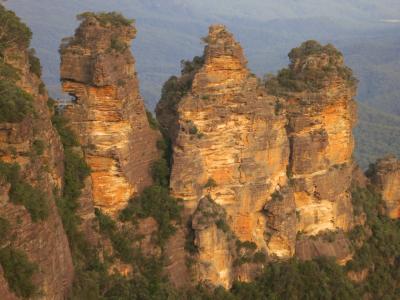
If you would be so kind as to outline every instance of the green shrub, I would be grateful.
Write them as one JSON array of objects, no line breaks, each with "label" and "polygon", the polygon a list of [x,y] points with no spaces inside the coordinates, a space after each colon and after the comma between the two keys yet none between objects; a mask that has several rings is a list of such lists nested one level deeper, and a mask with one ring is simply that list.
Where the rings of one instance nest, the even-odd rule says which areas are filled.
[{"label": "green shrub", "polygon": [[42,81],[39,85],[38,89],[39,93],[39,94],[44,95],[46,93],[46,89],[44,84]]},{"label": "green shrub", "polygon": [[44,153],[45,147],[45,143],[41,140],[34,140],[33,144],[32,145],[33,151],[34,151],[36,155],[42,155]]},{"label": "green shrub", "polygon": [[175,110],[176,106],[180,101],[191,89],[193,80],[195,75],[198,71],[204,64],[204,56],[195,56],[192,61],[181,60],[181,75],[179,78],[175,76],[171,76],[164,84],[162,90],[161,98],[160,102],[168,103],[168,109]]},{"label": "green shrub", "polygon": [[0,241],[4,241],[6,238],[9,232],[10,228],[10,224],[8,220],[2,217],[0,217]]},{"label": "green shrub", "polygon": [[153,115],[150,111],[146,110],[146,114],[147,118],[149,124],[152,129],[157,130],[159,127],[157,120],[155,119]]},{"label": "green shrub", "polygon": [[[289,92],[298,92],[307,91],[316,92],[325,86],[326,83],[331,77],[336,75],[340,77],[350,86],[354,86],[357,82],[353,74],[351,69],[343,65],[340,61],[342,54],[333,45],[329,44],[323,46],[315,41],[312,40],[302,43],[300,47],[292,49],[288,55],[290,60],[289,68],[285,68],[279,71],[276,77],[269,74],[265,76],[265,84],[269,92],[272,94],[280,96],[284,96]],[[322,54],[329,56],[329,64],[321,68],[302,68],[299,71],[296,66],[299,62],[303,62],[308,56],[317,56]]]},{"label": "green shrub", "polygon": [[78,21],[85,21],[89,18],[94,18],[98,21],[99,21],[102,26],[110,25],[118,27],[125,26],[131,26],[136,21],[133,19],[128,19],[124,17],[121,13],[115,12],[102,12],[98,13],[88,12],[84,12],[86,13],[79,14],[77,17]]},{"label": "green shrub", "polygon": [[217,187],[217,185],[216,181],[212,178],[210,177],[204,186],[204,188],[212,188]]},{"label": "green shrub", "polygon": [[0,122],[9,122],[13,123],[20,122],[28,115],[33,112],[33,108],[32,104],[33,100],[32,96],[21,89],[11,82],[5,81],[0,81]]},{"label": "green shrub", "polygon": [[153,163],[151,170],[154,183],[159,186],[168,187],[169,183],[169,173],[170,173],[167,161],[163,158],[162,158],[157,161]]},{"label": "green shrub", "polygon": [[24,206],[28,211],[31,217],[33,222],[44,220],[48,217],[49,211],[49,207],[48,200],[44,193],[38,189],[33,187],[28,183],[23,180],[20,175],[20,168],[18,164],[13,164],[5,163],[0,161],[0,175],[4,178],[10,183],[11,187],[9,193],[10,201],[16,204],[20,204]]},{"label": "green shrub", "polygon": [[253,262],[258,264],[259,263],[265,263],[267,258],[265,253],[263,252],[259,251],[255,253],[254,252],[253,258]]},{"label": "green shrub", "polygon": [[236,243],[236,247],[239,252],[242,248],[244,249],[253,251],[256,250],[257,246],[254,242],[246,241],[242,242],[239,240],[237,240]]},{"label": "green shrub", "polygon": [[20,18],[16,16],[14,12],[8,10],[0,3],[0,26],[1,30],[0,41],[0,57],[2,57],[4,53],[4,50],[16,44],[20,48],[25,48],[29,47],[30,41],[32,36],[32,32],[30,30],[25,24],[21,22]]},{"label": "green shrub", "polygon": [[222,230],[225,234],[226,233],[230,232],[230,228],[229,226],[224,219],[218,219],[215,223],[218,229]]},{"label": "green shrub", "polygon": [[110,50],[114,50],[118,52],[119,53],[123,53],[127,48],[128,50],[128,45],[124,42],[119,39],[114,37],[114,38],[111,39]]},{"label": "green shrub", "polygon": [[35,50],[34,49],[30,49],[28,53],[29,62],[30,66],[30,71],[36,75],[40,78],[42,74],[42,68],[40,62],[40,61],[36,56]]},{"label": "green shrub", "polygon": [[245,283],[235,282],[232,288],[232,293],[240,299],[338,299],[349,300],[362,298],[348,278],[342,268],[331,259],[320,258],[312,261],[307,261],[303,262],[296,259],[292,259],[286,262],[279,262],[269,263],[265,268],[264,272],[255,282],[249,283]]},{"label": "green shrub", "polygon": [[274,192],[271,196],[272,201],[283,201],[284,199],[283,195],[278,191],[274,191]]},{"label": "green shrub", "polygon": [[101,212],[101,210],[97,208],[95,208],[95,214],[99,222],[100,232],[110,235],[117,229],[116,224],[116,222],[107,215]]},{"label": "green shrub", "polygon": [[4,276],[7,281],[8,285],[13,292],[18,296],[24,298],[30,298],[37,292],[37,288],[32,281],[32,277],[37,270],[37,266],[29,261],[25,253],[21,251],[12,249],[12,248],[8,246],[0,249],[0,263],[2,267],[4,272]]},{"label": "green shrub", "polygon": [[[59,113],[56,113],[52,118],[52,123],[53,125],[57,130],[60,136],[62,144],[63,144],[64,148],[71,148],[69,147],[79,146],[79,143],[77,138],[75,134],[71,129],[68,124],[69,121]],[[53,105],[53,102],[49,103]]]},{"label": "green shrub", "polygon": [[151,217],[155,219],[159,225],[158,234],[158,243],[162,246],[171,235],[175,233],[176,229],[172,222],[180,222],[181,218],[180,214],[183,207],[179,204],[179,200],[169,195],[168,188],[155,185],[144,190],[141,195],[131,199],[127,207],[121,211],[120,218],[121,221],[130,221],[134,223],[137,221],[137,218],[146,218]]},{"label": "green shrub", "polygon": [[4,62],[0,61],[0,79],[5,80],[10,82],[14,82],[14,83],[20,79],[19,73],[15,68],[8,64]]}]

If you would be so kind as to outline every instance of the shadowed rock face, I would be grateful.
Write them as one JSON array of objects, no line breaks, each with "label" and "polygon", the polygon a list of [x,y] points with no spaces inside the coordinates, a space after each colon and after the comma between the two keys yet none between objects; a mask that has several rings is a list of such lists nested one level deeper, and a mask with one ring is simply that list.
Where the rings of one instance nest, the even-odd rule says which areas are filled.
[{"label": "shadowed rock face", "polygon": [[378,160],[375,164],[370,167],[368,174],[370,178],[372,183],[376,186],[381,193],[382,197],[386,204],[387,211],[387,215],[391,218],[395,219],[400,217],[400,161],[394,156],[388,156]]},{"label": "shadowed rock face", "polygon": [[[63,164],[63,149],[58,135],[52,125],[50,112],[47,106],[48,96],[39,77],[30,70],[28,50],[16,45],[12,45],[4,51],[4,61],[19,72],[19,79],[15,84],[32,96],[32,104],[34,113],[26,115],[20,122],[10,123],[0,123],[0,161],[10,163],[19,163],[21,178],[44,194],[49,208],[47,217],[42,220],[34,221],[26,208],[22,205],[17,205],[11,202],[9,198],[10,185],[0,175],[0,217],[7,220],[11,226],[6,238],[1,240],[1,248],[8,245],[15,249],[24,252],[32,263],[36,264],[38,268],[33,275],[33,283],[40,292],[38,299],[65,299],[72,284],[73,274],[73,266],[68,242],[56,206],[53,191],[62,189]],[[3,270],[0,270],[0,299],[16,299],[15,295],[10,291],[3,276]],[[44,148],[37,154],[34,146],[40,140]]]},{"label": "shadowed rock face", "polygon": [[66,39],[61,47],[61,77],[63,90],[74,97],[74,101],[65,110],[66,116],[70,119],[84,149],[85,158],[92,170],[91,178],[92,184],[91,191],[95,206],[101,208],[104,212],[113,215],[126,205],[129,198],[133,195],[141,192],[144,187],[151,185],[152,181],[149,169],[152,162],[158,158],[156,144],[159,134],[149,126],[143,101],[140,95],[134,60],[130,51],[130,42],[135,37],[136,31],[132,25],[113,24],[100,22],[96,17],[88,16],[82,21],[73,38]]}]

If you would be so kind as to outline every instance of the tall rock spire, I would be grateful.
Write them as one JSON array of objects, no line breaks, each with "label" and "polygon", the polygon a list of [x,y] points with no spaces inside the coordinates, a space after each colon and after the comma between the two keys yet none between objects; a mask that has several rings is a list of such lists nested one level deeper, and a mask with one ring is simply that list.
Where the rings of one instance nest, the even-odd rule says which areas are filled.
[{"label": "tall rock spire", "polygon": [[[279,241],[271,242],[275,235],[266,228],[267,218],[265,207],[275,193],[283,192],[287,184],[286,172],[289,156],[289,145],[285,130],[286,118],[283,112],[275,109],[276,98],[267,95],[265,90],[247,68],[242,48],[229,31],[222,25],[210,26],[209,35],[204,39],[206,43],[202,66],[195,65],[190,87],[182,97],[166,97],[161,100],[158,111],[162,124],[164,115],[161,107],[167,107],[170,102],[175,117],[173,130],[176,134],[171,134],[173,149],[173,161],[170,185],[173,195],[184,199],[187,214],[195,213],[192,228],[195,232],[195,243],[199,249],[198,260],[198,275],[200,280],[209,280],[227,287],[236,277],[233,265],[236,256],[233,244],[237,241],[253,243],[262,251],[266,252],[270,245],[274,248],[270,250],[277,255],[286,257],[294,254],[295,225],[291,224],[293,233],[289,228],[279,237]],[[204,206],[211,212],[225,210],[225,220],[212,220],[205,224],[201,224]],[[289,205],[293,198],[288,197],[288,213],[295,222],[294,205]],[[222,222],[227,225],[230,229],[224,231],[221,226]],[[177,79],[178,85],[186,74]],[[282,225],[281,221],[275,220],[278,226]],[[247,277],[238,270],[239,276]]]},{"label": "tall rock spire", "polygon": [[85,150],[85,159],[91,168],[92,192],[95,206],[101,208],[109,214],[114,214],[126,205],[130,197],[152,183],[150,169],[151,163],[159,157],[156,145],[159,134],[151,128],[147,119],[143,100],[140,95],[138,81],[135,68],[135,61],[130,50],[130,43],[136,34],[136,30],[130,21],[115,13],[107,13],[98,14],[86,13],[80,16],[81,23],[73,38],[66,39],[60,48],[61,56],[61,77],[63,90],[73,96],[73,101],[66,109],[66,115],[70,118],[75,129]]}]

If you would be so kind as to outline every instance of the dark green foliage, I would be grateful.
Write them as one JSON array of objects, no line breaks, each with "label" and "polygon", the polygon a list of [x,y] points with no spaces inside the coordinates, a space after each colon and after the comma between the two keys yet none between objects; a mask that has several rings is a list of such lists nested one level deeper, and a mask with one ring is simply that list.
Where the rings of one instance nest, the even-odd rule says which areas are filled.
[{"label": "dark green foliage", "polygon": [[242,242],[239,240],[237,240],[236,243],[237,250],[239,251],[243,248],[249,250],[256,250],[257,246],[254,242],[246,241]]},{"label": "dark green foliage", "polygon": [[63,196],[68,199],[73,200],[78,198],[81,194],[81,190],[84,186],[84,181],[86,177],[90,174],[90,169],[89,167],[81,156],[71,150],[67,148],[64,153],[65,157],[64,164],[65,164],[64,177],[64,189]]},{"label": "dark green foliage", "polygon": [[[270,93],[277,95],[284,95],[289,92],[298,92],[307,91],[316,92],[325,86],[326,82],[333,76],[338,76],[340,77],[351,86],[354,86],[357,82],[352,73],[351,69],[343,65],[340,61],[342,54],[333,45],[329,44],[323,46],[315,41],[311,40],[303,43],[300,47],[292,49],[288,55],[290,60],[289,68],[285,68],[279,71],[276,77],[269,75],[265,78],[266,86]],[[305,67],[298,71],[296,64],[303,61],[310,56],[319,56],[321,55],[327,55],[329,58],[329,64],[321,68],[313,68]]]},{"label": "dark green foliage", "polygon": [[13,164],[5,163],[0,161],[0,175],[4,178],[10,183],[11,187],[9,193],[10,201],[16,204],[20,204],[24,206],[28,211],[31,217],[33,222],[44,220],[48,217],[49,207],[48,200],[44,193],[23,180],[20,175],[20,168],[18,164]]},{"label": "dark green foliage", "polygon": [[20,79],[19,73],[15,68],[8,64],[4,62],[0,61],[0,79],[9,81],[10,82],[15,82]]},{"label": "dark green foliage", "polygon": [[100,231],[105,234],[110,235],[117,229],[116,224],[116,222],[108,216],[102,213],[100,209],[96,208],[95,210],[95,214],[99,223]]},{"label": "dark green foliage", "polygon": [[17,46],[20,48],[24,49],[28,47],[31,39],[32,34],[29,28],[25,24],[21,22],[20,18],[16,16],[14,12],[6,10],[4,6],[0,4],[0,57],[2,57],[4,53],[4,50],[12,46]]},{"label": "dark green foliage", "polygon": [[157,130],[159,127],[157,120],[155,119],[153,115],[150,111],[146,110],[146,114],[147,118],[149,124],[152,129]]},{"label": "dark green foliage", "polygon": [[[68,125],[68,120],[60,114],[56,113],[52,118],[52,123],[55,127],[57,130],[60,136],[64,148],[68,148],[72,147],[80,145],[79,144],[79,143],[76,136],[69,126]],[[52,102],[51,101],[50,105],[54,103]]]},{"label": "dark green foliage", "polygon": [[4,241],[6,238],[9,232],[10,228],[10,224],[8,220],[2,217],[0,217],[0,241]]},{"label": "dark green foliage", "polygon": [[7,81],[0,80],[0,122],[21,122],[29,113],[33,112],[33,108],[32,103],[33,99],[32,96],[21,89],[11,82]]},{"label": "dark green foliage", "polygon": [[191,122],[187,125],[189,125],[189,134],[194,135],[196,135],[198,133],[198,129],[194,123],[192,122]]},{"label": "dark green foliage", "polygon": [[226,233],[230,232],[230,228],[229,226],[224,219],[218,219],[215,223],[218,229],[222,230],[225,234]]},{"label": "dark green foliage", "polygon": [[45,147],[45,143],[41,140],[34,140],[33,144],[32,145],[33,151],[34,151],[36,155],[42,155],[44,153]]},{"label": "dark green foliage", "polygon": [[168,103],[168,107],[174,110],[176,106],[180,101],[187,93],[191,89],[193,80],[195,75],[198,71],[204,64],[204,57],[195,56],[192,61],[181,61],[181,77],[171,76],[164,84],[162,90],[161,99],[160,101]]},{"label": "dark green foliage", "polygon": [[39,85],[38,89],[39,93],[39,94],[44,95],[46,92],[46,88],[43,82],[42,81]]},{"label": "dark green foliage", "polygon": [[35,50],[34,49],[30,49],[28,53],[29,62],[30,66],[30,71],[36,75],[40,78],[42,74],[42,68],[40,62],[40,61],[36,56]]},{"label": "dark green foliage", "polygon": [[169,183],[169,169],[167,161],[163,158],[162,158],[157,161],[153,163],[151,170],[154,183],[159,186],[168,187]]},{"label": "dark green foliage", "polygon": [[258,264],[263,263],[265,263],[267,258],[265,253],[260,251],[259,251],[255,253],[254,252],[253,261],[253,262]]},{"label": "dark green foliage", "polygon": [[153,217],[157,222],[159,226],[158,235],[158,241],[160,245],[163,245],[170,236],[175,233],[176,229],[172,222],[180,222],[180,215],[182,207],[177,199],[169,195],[169,192],[167,188],[155,185],[145,189],[141,195],[131,199],[127,207],[121,212],[120,217],[121,221],[132,221],[134,224],[138,218],[142,218]]},{"label": "dark green foliage", "polygon": [[57,112],[52,118],[53,126],[57,129],[64,147],[64,186],[61,197],[58,198],[56,202],[63,224],[65,230],[67,234],[72,250],[76,257],[90,250],[82,235],[78,230],[79,219],[75,213],[78,206],[77,200],[81,194],[81,190],[84,186],[84,180],[90,173],[90,169],[82,157],[75,152],[73,148],[79,145],[79,143],[74,133],[68,126],[68,120],[66,119]]},{"label": "dark green foliage", "polygon": [[204,186],[204,188],[213,188],[217,186],[217,185],[216,181],[212,178],[209,178],[207,182]]},{"label": "dark green foliage", "polygon": [[98,13],[88,12],[84,12],[86,13],[79,14],[77,17],[78,21],[84,21],[88,19],[89,18],[95,18],[103,26],[111,25],[117,27],[126,26],[130,26],[136,21],[133,19],[128,19],[124,17],[121,13],[117,12],[102,12]]},{"label": "dark green foliage", "polygon": [[[400,279],[399,265],[398,262],[400,255],[400,224],[399,220],[391,220],[384,214],[385,210],[384,204],[380,195],[375,192],[372,187],[367,188],[354,188],[352,194],[353,203],[356,213],[364,212],[367,216],[367,221],[366,228],[370,229],[372,234],[367,236],[365,229],[357,227],[349,234],[353,241],[357,250],[353,259],[347,264],[346,269],[353,271],[360,271],[366,268],[369,268],[369,274],[365,282],[361,283],[358,288],[365,293],[370,293],[374,299],[398,299],[400,295],[399,285]],[[360,241],[365,240],[361,247],[357,247]]]},{"label": "dark green foliage", "polygon": [[128,45],[126,43],[115,37],[111,39],[110,50],[114,50],[118,52],[119,53],[123,53],[127,48],[128,50]]},{"label": "dark green foliage", "polygon": [[275,201],[283,201],[283,199],[284,199],[282,195],[279,191],[275,191],[271,196],[272,200]]},{"label": "dark green foliage", "polygon": [[191,226],[191,219],[188,223],[188,227],[187,225],[188,231],[186,237],[184,249],[191,255],[197,254],[199,250],[197,246],[196,246],[194,242],[195,238],[195,233]]},{"label": "dark green foliage", "polygon": [[33,274],[37,271],[37,266],[29,261],[25,254],[8,246],[0,249],[0,263],[2,267],[4,272],[4,276],[11,290],[18,296],[24,298],[29,298],[33,296],[37,291],[37,287],[33,284],[32,279]]},{"label": "dark green foliage", "polygon": [[349,280],[341,267],[336,264],[333,260],[321,258],[311,261],[302,262],[295,259],[292,259],[287,262],[281,262],[271,263],[266,266],[265,271],[254,283],[235,283],[232,289],[233,294],[239,296],[239,299],[338,299],[360,299],[360,297]]}]

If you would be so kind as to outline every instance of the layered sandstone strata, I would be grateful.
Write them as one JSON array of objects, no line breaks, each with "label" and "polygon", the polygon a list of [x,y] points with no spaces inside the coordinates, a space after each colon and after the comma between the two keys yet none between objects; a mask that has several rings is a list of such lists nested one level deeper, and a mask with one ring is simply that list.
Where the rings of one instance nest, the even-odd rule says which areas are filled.
[{"label": "layered sandstone strata", "polygon": [[371,181],[378,189],[381,193],[386,206],[388,216],[393,219],[400,218],[400,161],[394,156],[387,156],[387,157],[380,159],[373,165],[370,168],[368,175],[370,177]]},{"label": "layered sandstone strata", "polygon": [[[288,170],[288,175],[291,179],[294,190],[294,197],[298,216],[297,231],[309,235],[314,235],[327,230],[349,230],[352,225],[352,210],[350,189],[353,166],[353,159],[354,139],[352,130],[356,120],[356,106],[353,98],[356,92],[354,80],[351,75],[351,70],[345,66],[341,53],[330,45],[322,46],[315,42],[310,41],[291,51],[289,55],[291,63],[286,71],[293,85],[286,93],[286,99],[287,114],[289,122],[287,131],[290,142],[290,164]],[[285,83],[286,78],[281,71],[281,82]]]},{"label": "layered sandstone strata", "polygon": [[73,96],[72,103],[65,108],[65,115],[70,119],[84,149],[84,156],[92,171],[91,176],[92,186],[91,191],[94,201],[94,205],[109,214],[113,215],[126,206],[128,200],[132,195],[140,193],[142,189],[152,183],[151,175],[149,170],[151,165],[158,157],[156,145],[159,134],[149,126],[143,101],[140,95],[134,59],[130,51],[130,44],[136,33],[134,26],[125,21],[121,23],[105,20],[98,15],[88,14],[81,17],[82,21],[73,38],[67,39],[61,47],[61,77],[63,90]]},{"label": "layered sandstone strata", "polygon": [[[160,122],[169,133],[173,147],[173,162],[170,184],[172,195],[183,198],[187,215],[199,209],[199,201],[207,195],[226,211],[226,222],[237,240],[253,242],[260,249],[285,258],[294,254],[295,226],[279,233],[279,237],[275,237],[276,231],[266,229],[266,222],[271,219],[265,214],[265,206],[272,198],[272,194],[277,193],[287,185],[286,171],[289,157],[289,145],[285,130],[286,118],[283,110],[279,112],[275,110],[276,98],[267,95],[264,87],[260,86],[256,77],[248,70],[242,48],[223,25],[210,26],[209,36],[205,39],[207,44],[201,66],[194,64],[193,81],[187,84],[192,87],[181,98],[163,98],[158,105],[157,114]],[[223,264],[218,258],[223,255],[232,256],[227,243],[223,243],[223,234],[214,226],[204,228],[193,222],[192,226],[195,231],[200,260],[204,261],[204,256],[209,258],[209,274],[202,268],[199,280],[207,280],[228,287],[233,279],[232,258],[225,258]],[[288,197],[288,205],[293,208],[289,213],[295,216],[293,198]],[[176,82],[184,81],[187,74],[183,74]],[[282,227],[290,224],[275,220]],[[213,255],[212,249],[221,255]],[[279,209],[275,206],[274,214]],[[207,235],[213,239],[207,240]]]},{"label": "layered sandstone strata", "polygon": [[[14,84],[30,95],[32,108],[22,119],[17,121],[0,123],[0,163],[18,164],[20,168],[20,176],[24,183],[30,185],[39,191],[48,208],[44,218],[35,220],[24,205],[12,203],[9,196],[11,185],[0,175],[0,217],[9,223],[9,230],[6,237],[2,235],[1,248],[10,247],[26,254],[29,261],[36,264],[37,268],[32,279],[39,292],[37,299],[65,299],[72,284],[73,274],[73,266],[68,242],[55,202],[56,194],[62,190],[63,162],[63,149],[59,137],[51,123],[51,113],[47,105],[48,96],[38,73],[32,71],[34,60],[25,47],[13,43],[4,50],[2,61],[17,72],[19,78]],[[12,299],[16,298],[5,284],[6,280],[0,278],[0,299]],[[0,77],[0,80],[6,84],[11,85],[11,77]],[[16,200],[22,201],[23,194],[19,193]],[[19,189],[28,189],[25,185]],[[30,204],[37,207],[37,203]]]}]

